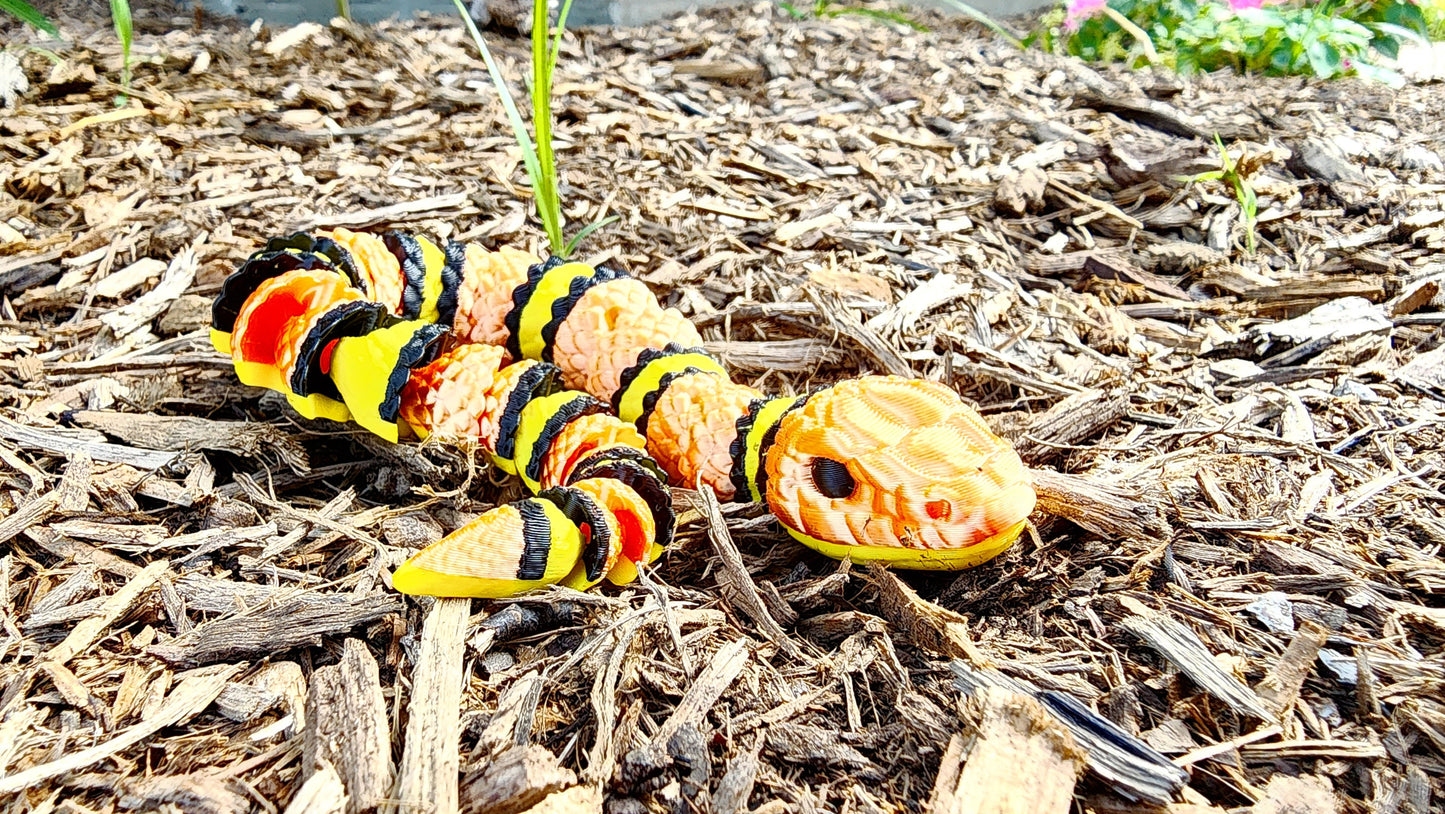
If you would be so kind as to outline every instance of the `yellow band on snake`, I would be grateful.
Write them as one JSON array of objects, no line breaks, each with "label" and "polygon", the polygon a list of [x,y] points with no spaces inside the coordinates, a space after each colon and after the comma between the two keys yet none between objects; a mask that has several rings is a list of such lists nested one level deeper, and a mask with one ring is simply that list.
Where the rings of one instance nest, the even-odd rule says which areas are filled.
[{"label": "yellow band on snake", "polygon": [[444,252],[432,242],[417,236],[416,240],[421,249],[424,263],[425,274],[422,293],[422,305],[418,319],[427,322],[437,322],[441,314],[437,305],[444,291],[443,275],[446,259]]},{"label": "yellow band on snake", "polygon": [[494,455],[494,459],[502,470],[519,476],[530,491],[536,492],[540,489],[538,480],[528,472],[528,464],[534,454],[534,450],[544,429],[551,419],[574,402],[581,400],[594,401],[586,394],[575,391],[561,391],[529,401],[518,418],[513,455],[511,461],[505,461]]},{"label": "yellow band on snake", "polygon": [[727,373],[717,361],[702,352],[690,352],[662,356],[651,361],[628,383],[619,401],[617,415],[624,421],[635,424],[644,413],[646,397],[660,386],[662,378],[671,373],[679,373],[691,367],[703,372],[715,373],[727,380]]},{"label": "yellow band on snake", "polygon": [[764,497],[759,488],[759,472],[763,466],[762,445],[766,436],[788,410],[798,403],[797,397],[780,397],[768,401],[759,409],[744,441],[745,446],[744,471],[747,482],[748,493],[752,501],[762,501]]},{"label": "yellow band on snake", "polygon": [[573,280],[582,277],[590,277],[596,270],[582,263],[567,263],[548,270],[537,283],[520,316],[517,342],[524,358],[541,359],[546,347],[543,329],[551,319],[554,302],[568,295]]}]

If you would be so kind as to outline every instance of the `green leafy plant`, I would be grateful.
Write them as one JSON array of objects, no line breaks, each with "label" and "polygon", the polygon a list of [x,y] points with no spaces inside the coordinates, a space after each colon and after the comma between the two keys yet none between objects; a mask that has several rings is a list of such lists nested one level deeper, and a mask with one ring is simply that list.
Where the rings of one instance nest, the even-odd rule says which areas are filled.
[{"label": "green leafy plant", "polygon": [[849,15],[867,17],[876,20],[904,25],[916,31],[927,32],[927,27],[900,12],[883,9],[877,9],[861,6],[849,6],[841,5],[831,0],[814,0],[811,6],[805,10],[785,0],[779,0],[779,6],[792,17],[796,19],[814,18],[823,19]]},{"label": "green leafy plant", "polygon": [[128,93],[130,88],[132,69],[132,55],[133,29],[131,11],[128,0],[110,0],[111,15],[115,31],[121,43],[123,51],[122,82],[123,93]]},{"label": "green leafy plant", "polygon": [[59,38],[59,31],[53,23],[35,8],[24,0],[0,0],[0,11],[4,11],[25,23],[54,37]]},{"label": "green leafy plant", "polygon": [[351,23],[352,19],[349,0],[336,0],[336,8],[337,16],[346,21]]},{"label": "green leafy plant", "polygon": [[1246,235],[1247,252],[1252,256],[1256,249],[1256,227],[1258,211],[1258,205],[1256,193],[1239,163],[1232,158],[1217,132],[1214,138],[1219,152],[1221,165],[1219,169],[1180,179],[1192,183],[1211,181],[1218,181],[1231,188],[1241,209]]},{"label": "green leafy plant", "polygon": [[1085,60],[1165,64],[1186,74],[1231,68],[1237,71],[1282,75],[1311,75],[1326,78],[1352,73],[1393,84],[1401,82],[1399,75],[1380,64],[1379,55],[1394,58],[1402,42],[1427,37],[1427,21],[1420,7],[1410,0],[1289,0],[1267,4],[1259,0],[1072,0],[1048,22],[1063,28],[1053,44]]},{"label": "green leafy plant", "polygon": [[498,93],[522,155],[525,168],[532,186],[538,217],[548,238],[549,250],[561,258],[569,257],[581,241],[601,227],[619,219],[615,216],[602,218],[582,228],[569,240],[565,239],[553,143],[552,79],[572,0],[565,0],[559,12],[556,32],[548,41],[548,0],[534,0],[531,42],[532,46],[532,80],[530,90],[534,138],[530,133],[498,65],[461,0],[453,0],[481,54]]},{"label": "green leafy plant", "polygon": [[1419,5],[1426,22],[1427,33],[1430,39],[1436,41],[1445,40],[1445,0],[1421,0]]}]

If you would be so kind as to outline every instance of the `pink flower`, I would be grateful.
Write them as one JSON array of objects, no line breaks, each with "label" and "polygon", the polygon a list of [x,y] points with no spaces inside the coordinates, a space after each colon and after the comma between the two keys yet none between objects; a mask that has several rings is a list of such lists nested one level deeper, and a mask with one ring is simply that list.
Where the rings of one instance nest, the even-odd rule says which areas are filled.
[{"label": "pink flower", "polygon": [[1263,4],[1263,0],[1228,0],[1230,6],[1232,10],[1237,11],[1244,9],[1252,9],[1261,8]]},{"label": "pink flower", "polygon": [[1069,0],[1067,7],[1065,25],[1066,30],[1073,31],[1077,30],[1081,21],[1095,15],[1107,5],[1107,0]]}]

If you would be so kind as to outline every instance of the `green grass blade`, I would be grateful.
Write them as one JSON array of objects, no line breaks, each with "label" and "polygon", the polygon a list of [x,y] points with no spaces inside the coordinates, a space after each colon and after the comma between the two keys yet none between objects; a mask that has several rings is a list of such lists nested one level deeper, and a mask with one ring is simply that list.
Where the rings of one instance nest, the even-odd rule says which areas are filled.
[{"label": "green grass blade", "polygon": [[620,216],[616,215],[611,215],[597,220],[584,227],[568,241],[564,257],[569,256],[583,240],[594,232],[603,227],[620,220]]},{"label": "green grass blade", "polygon": [[1005,28],[991,17],[975,8],[962,0],[941,0],[943,5],[972,18],[981,23],[1014,46],[1019,50],[1024,50],[1025,46],[1020,38]]},{"label": "green grass blade", "polygon": [[556,30],[554,34],[548,64],[548,73],[549,77],[554,73],[561,42],[567,20],[573,0],[564,0],[559,12]]},{"label": "green grass blade", "polygon": [[[522,151],[524,165],[533,187],[534,197],[540,194],[541,180],[541,169],[537,152],[529,135],[524,121],[507,85],[506,81],[475,24],[472,20],[461,0],[453,0],[481,54],[501,101],[514,133],[516,141]],[[541,209],[539,200],[539,214]]]},{"label": "green grass blade", "polygon": [[840,7],[826,11],[827,16],[833,17],[845,15],[853,15],[867,17],[878,21],[896,23],[907,27],[915,31],[926,33],[930,30],[924,25],[913,20],[900,12],[860,7]]},{"label": "green grass blade", "polygon": [[53,23],[35,8],[22,0],[0,0],[0,10],[10,14],[25,23],[55,38],[60,38],[59,31]]},{"label": "green grass blade", "polygon": [[548,235],[551,251],[565,257],[566,247],[562,232],[560,202],[557,189],[555,159],[552,141],[551,80],[552,74],[548,43],[549,10],[547,0],[534,0],[532,27],[532,56],[533,78],[531,93],[534,135],[540,167],[540,186],[538,198],[538,214]]},{"label": "green grass blade", "polygon": [[130,88],[131,74],[131,54],[133,38],[133,27],[131,11],[128,0],[110,0],[110,7],[114,28],[123,47],[122,87],[126,89]]}]

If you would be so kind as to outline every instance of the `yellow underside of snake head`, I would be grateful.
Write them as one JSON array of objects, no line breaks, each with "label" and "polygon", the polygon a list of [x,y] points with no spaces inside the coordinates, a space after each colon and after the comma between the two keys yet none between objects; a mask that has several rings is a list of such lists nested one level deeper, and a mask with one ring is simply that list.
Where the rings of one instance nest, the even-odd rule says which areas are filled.
[{"label": "yellow underside of snake head", "polygon": [[772,511],[799,541],[831,557],[883,562],[900,569],[955,570],[976,566],[1007,549],[1020,534],[1037,500],[1021,460],[1008,443],[994,435],[976,412],[943,384],[875,375],[848,381],[815,395],[781,420],[774,444],[767,452],[767,500]]}]

